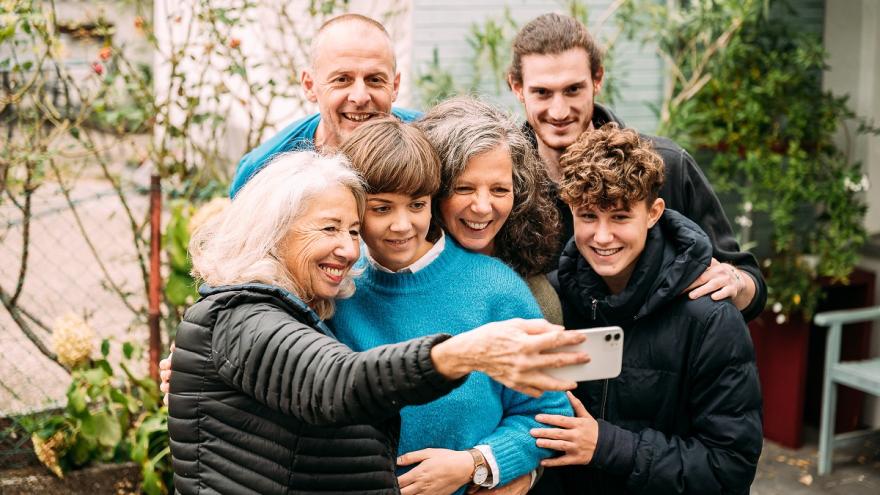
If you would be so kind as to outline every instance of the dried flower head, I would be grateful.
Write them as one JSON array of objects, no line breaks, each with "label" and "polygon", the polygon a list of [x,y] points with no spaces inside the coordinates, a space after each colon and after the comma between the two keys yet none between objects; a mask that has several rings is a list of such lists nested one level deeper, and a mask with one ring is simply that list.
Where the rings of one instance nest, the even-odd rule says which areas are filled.
[{"label": "dried flower head", "polygon": [[83,319],[73,314],[68,314],[56,320],[52,335],[52,343],[59,362],[63,365],[71,368],[89,359],[93,350],[93,343],[95,339],[95,332]]},{"label": "dried flower head", "polygon": [[35,453],[40,462],[44,465],[58,477],[63,478],[63,472],[59,464],[58,453],[63,447],[64,441],[64,432],[58,431],[51,437],[45,441],[40,437],[36,433],[32,435],[31,440],[33,444]]}]

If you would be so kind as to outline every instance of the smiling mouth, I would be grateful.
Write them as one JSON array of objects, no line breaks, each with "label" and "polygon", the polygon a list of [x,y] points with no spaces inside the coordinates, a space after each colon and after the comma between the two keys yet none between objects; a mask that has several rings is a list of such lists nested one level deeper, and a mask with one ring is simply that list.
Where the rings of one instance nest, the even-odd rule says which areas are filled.
[{"label": "smiling mouth", "polygon": [[478,231],[482,231],[486,229],[492,221],[484,222],[473,222],[462,219],[460,221],[468,228],[472,230]]},{"label": "smiling mouth", "polygon": [[357,123],[361,123],[367,121],[377,114],[371,113],[357,113],[349,112],[347,113],[342,113],[343,117],[348,120]]},{"label": "smiling mouth", "polygon": [[590,247],[594,252],[600,256],[606,257],[608,256],[612,256],[618,253],[624,249],[622,247],[607,249],[603,249],[594,247]]},{"label": "smiling mouth", "polygon": [[401,248],[407,245],[414,237],[410,237],[405,239],[385,239],[385,243],[389,244],[392,248]]},{"label": "smiling mouth", "polygon": [[335,265],[323,264],[319,264],[320,269],[334,282],[338,283],[342,281],[346,272],[346,267]]}]

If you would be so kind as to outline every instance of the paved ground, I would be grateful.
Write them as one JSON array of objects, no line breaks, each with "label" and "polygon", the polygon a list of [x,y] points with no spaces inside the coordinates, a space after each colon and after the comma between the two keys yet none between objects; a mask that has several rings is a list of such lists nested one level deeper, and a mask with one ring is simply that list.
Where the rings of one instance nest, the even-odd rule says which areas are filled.
[{"label": "paved ground", "polygon": [[782,447],[770,441],[765,441],[764,449],[755,481],[752,486],[751,495],[809,495],[818,494],[841,495],[877,495],[880,491],[880,436],[876,436],[851,447],[835,451],[833,471],[829,476],[818,477],[816,471],[816,457],[817,449],[815,431],[807,431],[807,444],[801,449],[793,450]]}]

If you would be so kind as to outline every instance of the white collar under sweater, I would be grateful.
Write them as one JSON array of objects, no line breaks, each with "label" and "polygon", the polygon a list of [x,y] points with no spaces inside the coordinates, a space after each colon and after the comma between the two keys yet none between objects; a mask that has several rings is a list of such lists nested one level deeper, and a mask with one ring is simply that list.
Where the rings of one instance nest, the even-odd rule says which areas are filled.
[{"label": "white collar under sweater", "polygon": [[369,253],[369,248],[365,245],[363,246],[365,250],[367,260],[377,270],[388,273],[415,273],[424,268],[439,257],[445,246],[445,233],[441,231],[440,238],[434,244],[428,252],[410,265],[399,270],[395,271],[388,269],[377,262]]}]

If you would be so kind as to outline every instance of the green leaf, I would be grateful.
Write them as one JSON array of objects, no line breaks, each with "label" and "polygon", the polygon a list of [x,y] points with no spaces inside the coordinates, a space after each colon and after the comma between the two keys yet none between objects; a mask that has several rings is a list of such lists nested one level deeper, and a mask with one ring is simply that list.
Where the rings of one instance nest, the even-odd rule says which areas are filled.
[{"label": "green leaf", "polygon": [[82,375],[85,381],[89,384],[95,386],[101,385],[108,377],[110,375],[102,368],[93,368],[84,371]]},{"label": "green leaf", "polygon": [[170,303],[179,306],[189,303],[188,298],[195,300],[198,296],[193,279],[188,275],[182,274],[175,272],[171,272],[166,283],[165,292]]},{"label": "green leaf", "polygon": [[123,355],[124,355],[126,359],[131,359],[134,350],[134,346],[129,342],[124,342],[122,346]]},{"label": "green leaf", "polygon": [[[113,447],[122,440],[122,433],[120,424],[118,419],[105,412],[97,412],[91,418],[90,427],[95,429],[93,433],[99,445],[107,447]],[[85,421],[84,423],[84,431],[85,429]]]},{"label": "green leaf", "polygon": [[67,396],[68,398],[68,408],[76,415],[86,412],[88,399],[85,391],[79,387],[72,387],[68,392]]},{"label": "green leaf", "polygon": [[103,339],[101,345],[101,353],[104,358],[106,358],[109,353],[110,347],[110,343],[109,339]]}]

